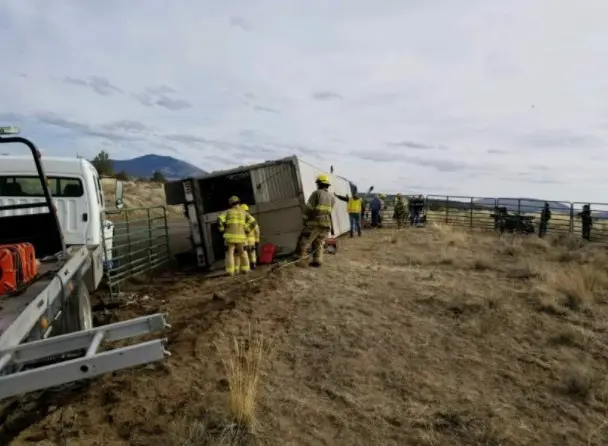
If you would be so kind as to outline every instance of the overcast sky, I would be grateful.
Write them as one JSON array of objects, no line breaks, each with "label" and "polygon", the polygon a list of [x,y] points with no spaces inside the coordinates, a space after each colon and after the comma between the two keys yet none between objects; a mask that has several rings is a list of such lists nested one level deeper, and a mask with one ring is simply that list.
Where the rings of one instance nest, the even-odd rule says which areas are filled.
[{"label": "overcast sky", "polygon": [[208,171],[297,154],[318,167],[335,169],[365,189],[373,183],[378,191],[498,196],[531,196],[558,200],[608,202],[608,0],[219,0],[103,0],[3,0],[0,4],[0,86],[0,123],[17,124],[50,155],[94,155],[102,148],[119,160],[149,153],[172,155]]}]

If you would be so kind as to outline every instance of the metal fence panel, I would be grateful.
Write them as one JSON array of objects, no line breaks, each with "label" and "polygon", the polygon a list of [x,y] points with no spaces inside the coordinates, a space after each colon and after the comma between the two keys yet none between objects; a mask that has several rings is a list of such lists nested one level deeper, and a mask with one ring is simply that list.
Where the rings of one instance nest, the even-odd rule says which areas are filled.
[{"label": "metal fence panel", "polygon": [[494,226],[492,214],[497,202],[494,198],[482,197],[449,196],[427,195],[426,202],[427,221],[437,223],[447,224],[465,227],[472,229],[492,230]]},{"label": "metal fence panel", "polygon": [[[112,258],[105,268],[104,277],[104,282],[108,286],[112,300],[116,299],[121,286],[126,280],[147,273],[151,280],[154,270],[168,263],[171,257],[169,242],[169,233],[166,208],[162,206],[154,206],[156,207],[124,209],[119,213],[113,215],[114,227],[114,233],[110,242],[104,238],[105,259]],[[110,245],[112,252],[107,252]]]}]

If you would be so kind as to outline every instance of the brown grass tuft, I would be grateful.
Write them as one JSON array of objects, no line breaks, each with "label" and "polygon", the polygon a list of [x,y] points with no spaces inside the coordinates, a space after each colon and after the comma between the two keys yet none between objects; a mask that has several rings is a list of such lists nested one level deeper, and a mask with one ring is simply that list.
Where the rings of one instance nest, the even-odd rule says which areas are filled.
[{"label": "brown grass tuft", "polygon": [[232,338],[227,352],[222,353],[222,361],[225,367],[229,386],[228,397],[228,412],[236,430],[254,434],[258,426],[258,421],[256,417],[256,405],[262,368],[270,352],[261,334],[253,335],[250,326],[247,337],[243,339]]}]

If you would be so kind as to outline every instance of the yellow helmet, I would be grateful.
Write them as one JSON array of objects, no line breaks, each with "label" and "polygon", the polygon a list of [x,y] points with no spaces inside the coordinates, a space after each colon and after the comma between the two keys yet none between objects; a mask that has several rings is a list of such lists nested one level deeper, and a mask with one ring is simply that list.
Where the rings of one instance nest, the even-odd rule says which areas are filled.
[{"label": "yellow helmet", "polygon": [[396,197],[401,198],[402,194],[401,196],[401,193],[397,193],[396,196]]},{"label": "yellow helmet", "polygon": [[326,174],[321,174],[317,177],[316,182],[318,183],[326,185],[330,185],[330,179],[328,175]]},{"label": "yellow helmet", "polygon": [[249,206],[246,204],[244,203],[240,205],[242,209],[242,210],[247,211],[249,211]]},{"label": "yellow helmet", "polygon": [[228,201],[230,205],[235,205],[240,203],[240,201],[239,197],[235,196],[231,196]]}]

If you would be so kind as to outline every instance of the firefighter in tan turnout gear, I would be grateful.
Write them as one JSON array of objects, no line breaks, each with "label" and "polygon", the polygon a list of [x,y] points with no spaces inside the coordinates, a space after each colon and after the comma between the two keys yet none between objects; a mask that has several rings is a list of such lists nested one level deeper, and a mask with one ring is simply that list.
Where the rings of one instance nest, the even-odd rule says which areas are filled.
[{"label": "firefighter in tan turnout gear", "polygon": [[330,182],[329,176],[325,174],[321,174],[316,178],[317,190],[311,194],[304,210],[304,227],[298,241],[298,249],[297,253],[300,260],[298,264],[305,267],[308,249],[311,244],[313,249],[313,262],[309,265],[317,267],[321,266],[323,259],[324,242],[331,231],[331,214],[335,199],[329,192]]},{"label": "firefighter in tan turnout gear", "polygon": [[[255,218],[251,217],[255,223],[253,230],[249,232],[247,239],[246,251],[247,251],[249,258],[250,268],[254,270],[257,266],[257,251],[260,239],[260,229],[258,224]],[[241,206],[242,209],[251,216],[249,213],[249,206],[243,203]]]},{"label": "firefighter in tan turnout gear", "polygon": [[248,255],[246,249],[249,234],[253,231],[256,224],[255,220],[245,211],[240,207],[240,198],[233,196],[228,200],[231,208],[221,214],[218,218],[218,228],[223,234],[225,245],[225,269],[227,274],[231,276],[239,272],[246,273],[250,272],[250,267]]}]

